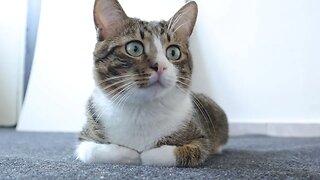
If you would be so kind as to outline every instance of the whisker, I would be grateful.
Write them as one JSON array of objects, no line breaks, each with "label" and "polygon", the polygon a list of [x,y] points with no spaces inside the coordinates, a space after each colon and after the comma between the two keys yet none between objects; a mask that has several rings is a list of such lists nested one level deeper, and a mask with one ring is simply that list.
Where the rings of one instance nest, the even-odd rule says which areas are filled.
[{"label": "whisker", "polygon": [[96,116],[96,118],[94,120],[97,122],[99,122],[101,117],[102,117],[103,112],[104,112],[107,107],[102,107],[104,106],[100,107],[99,109],[95,109],[95,111],[93,115],[92,116],[92,117]]},{"label": "whisker", "polygon": [[[111,104],[115,104],[116,100],[123,95],[120,94],[122,93],[128,89],[130,89],[133,84],[135,83],[131,82],[128,82],[130,83],[126,83],[109,92],[106,93],[110,96],[112,96],[111,101],[112,101]],[[101,119],[103,112],[109,107],[105,106],[107,107],[102,107],[99,109],[95,109],[95,111],[92,116],[96,116],[96,119],[94,120],[99,121]],[[123,88],[125,88],[113,95],[111,95],[120,89]],[[90,108],[92,108],[91,106]]]},{"label": "whisker", "polygon": [[[126,87],[127,86],[133,83],[132,81],[128,83],[126,83],[120,86],[109,92],[106,93],[110,96],[115,96],[116,95],[120,93],[116,91],[118,91],[119,90]],[[117,92],[115,95],[112,94],[114,93]]]},{"label": "whisker", "polygon": [[[134,86],[134,83],[132,82],[129,84],[119,92],[118,91],[117,95],[112,98],[111,99],[112,103],[111,101],[112,104],[116,103],[115,106],[116,108],[114,109],[117,109],[118,103],[122,101],[121,100],[125,95],[130,88]],[[120,94],[122,93],[124,92],[124,94]],[[117,103],[118,98],[119,100]]]},{"label": "whisker", "polygon": [[[96,107],[97,109],[97,105],[93,103],[92,103],[88,109],[87,110],[87,114],[91,114],[91,116],[94,120],[94,116],[96,115],[97,111]],[[93,111],[92,115],[91,112],[91,111]]]},{"label": "whisker", "polygon": [[[211,129],[212,129],[214,134],[216,134],[215,127],[210,116],[208,112],[199,99],[191,92],[190,95],[193,97],[192,100],[194,103],[194,104],[196,107],[200,112],[202,116],[205,120],[206,122],[210,124],[211,128],[209,128],[209,132],[211,133],[212,132]],[[186,93],[186,91],[180,87],[178,86],[177,86],[182,92]]]},{"label": "whisker", "polygon": [[[183,82],[179,80],[177,80],[178,85],[179,83],[187,87],[188,88],[190,88],[190,85]],[[181,88],[183,88],[182,86]]]},{"label": "whisker", "polygon": [[134,77],[140,75],[138,74],[134,74],[132,75],[126,75],[120,76],[110,77],[103,80],[96,82],[99,84],[101,84],[108,81],[113,80],[114,80],[126,77]]},{"label": "whisker", "polygon": [[181,92],[186,94],[187,95],[191,94],[190,93],[190,91],[186,90],[179,86],[176,86]]},{"label": "whisker", "polygon": [[[114,95],[112,97],[110,100],[111,100],[111,104],[114,104],[115,102],[114,98],[117,98],[121,96],[121,94],[127,87],[123,89],[119,92],[118,92]],[[101,120],[99,119],[101,118],[103,113],[107,107],[103,107],[105,108],[101,108],[99,115],[97,116],[97,120]],[[123,87],[128,86],[133,83],[131,82],[126,84],[125,84],[117,88],[116,88],[114,92],[118,90]],[[108,92],[108,95],[112,95],[113,91],[112,93],[109,94]]]},{"label": "whisker", "polygon": [[106,90],[111,87],[122,83],[125,82],[133,80],[128,78],[120,81],[118,81],[109,85],[105,87],[102,88],[105,90]]},{"label": "whisker", "polygon": [[134,81],[148,81],[149,79],[149,77],[142,77],[138,78],[135,78]]},{"label": "whisker", "polygon": [[184,77],[180,76],[177,76],[178,79],[182,79],[190,81],[192,80],[189,78]]},{"label": "whisker", "polygon": [[131,96],[134,94],[134,91],[131,90],[134,86],[135,85],[137,84],[133,84],[133,86],[131,86],[123,96],[122,101],[119,105],[119,108],[120,110],[124,108],[122,107],[126,104],[125,103],[129,98]]},{"label": "whisker", "polygon": [[130,83],[127,83],[119,87],[114,90],[113,90],[112,94],[113,93],[119,90],[121,90],[112,96],[110,100],[112,100],[112,101],[116,98],[129,87],[134,83],[132,82],[128,82]]},{"label": "whisker", "polygon": [[197,104],[201,106],[201,108],[201,109],[199,108],[199,110],[203,112],[202,110],[201,110],[202,108],[203,109],[205,114],[207,116],[205,117],[204,115],[205,120],[209,122],[211,126],[210,130],[212,129],[214,134],[216,134],[215,129],[215,127],[209,114],[207,110],[203,105],[199,99],[192,93],[191,92],[192,97],[196,100],[193,102],[197,101]]},{"label": "whisker", "polygon": [[[99,113],[96,117],[96,121],[99,122],[101,117],[102,117],[103,112],[108,108],[106,107],[101,107],[99,111]],[[98,112],[98,111],[97,110],[97,112]]]}]

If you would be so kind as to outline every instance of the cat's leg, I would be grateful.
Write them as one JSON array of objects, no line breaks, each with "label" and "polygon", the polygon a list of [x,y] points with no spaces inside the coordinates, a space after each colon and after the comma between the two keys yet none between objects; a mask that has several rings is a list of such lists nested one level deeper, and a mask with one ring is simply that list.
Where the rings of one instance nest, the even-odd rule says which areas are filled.
[{"label": "cat's leg", "polygon": [[202,141],[205,139],[203,139],[199,141],[197,140],[185,145],[177,147],[177,148],[175,151],[175,152],[177,159],[177,166],[182,167],[194,167],[199,165],[205,161],[210,153],[209,150],[208,146],[209,146],[206,142]]},{"label": "cat's leg", "polygon": [[143,165],[169,166],[188,167],[193,167],[198,165],[202,163],[207,157],[209,153],[207,150],[207,144],[201,141],[196,140],[188,144],[181,146],[176,146],[164,145],[157,148],[152,149],[145,151],[141,153],[141,161]]},{"label": "cat's leg", "polygon": [[82,141],[78,146],[76,150],[76,154],[78,159],[82,161],[87,163],[92,162],[106,162],[111,163],[130,164],[140,164],[140,156],[138,152],[128,148],[114,144],[99,144],[94,142],[88,141]]}]

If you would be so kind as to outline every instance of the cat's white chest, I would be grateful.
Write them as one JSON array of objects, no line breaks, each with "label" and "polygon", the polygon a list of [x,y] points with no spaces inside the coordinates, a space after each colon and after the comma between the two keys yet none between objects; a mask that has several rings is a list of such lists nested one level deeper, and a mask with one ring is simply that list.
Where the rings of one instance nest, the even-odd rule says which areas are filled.
[{"label": "cat's white chest", "polygon": [[[175,122],[170,122],[168,121],[164,123],[159,123],[160,117],[156,117],[156,114],[154,117],[146,115],[143,118],[143,114],[138,114],[141,108],[136,108],[132,111],[136,111],[137,114],[134,115],[130,113],[118,116],[117,118],[107,122],[107,132],[109,140],[112,143],[119,144],[124,146],[129,147],[138,151],[143,151],[150,148],[154,147],[158,140],[174,131],[174,129],[178,129],[178,127],[182,124],[181,120],[179,123]],[[143,122],[150,121],[146,123],[141,123]],[[155,121],[156,123],[152,122]]]},{"label": "cat's white chest", "polygon": [[[100,121],[103,122],[106,128],[105,132],[109,142],[131,148],[141,152],[148,149],[153,148],[160,139],[171,134],[179,129],[185,122],[192,108],[191,102],[189,98],[185,98],[184,100],[174,101],[174,99],[170,99],[170,102],[166,104],[160,102],[156,102],[145,105],[132,105],[128,104],[117,110],[107,99],[100,97],[104,95],[96,93],[93,97],[95,102],[98,106],[97,108],[105,109],[101,114]],[[170,104],[172,102],[178,103],[180,104]]]}]

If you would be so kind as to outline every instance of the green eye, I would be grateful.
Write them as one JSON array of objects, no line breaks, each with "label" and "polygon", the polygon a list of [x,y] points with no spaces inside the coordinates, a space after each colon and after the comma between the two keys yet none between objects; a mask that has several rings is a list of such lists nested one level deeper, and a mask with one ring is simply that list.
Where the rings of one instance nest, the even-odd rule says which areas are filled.
[{"label": "green eye", "polygon": [[181,54],[179,47],[175,45],[171,45],[173,46],[170,46],[167,48],[166,55],[169,60],[178,60],[180,58]]},{"label": "green eye", "polygon": [[127,53],[132,56],[137,57],[142,55],[144,51],[144,49],[142,43],[138,41],[133,41],[128,43],[127,42],[126,49]]}]

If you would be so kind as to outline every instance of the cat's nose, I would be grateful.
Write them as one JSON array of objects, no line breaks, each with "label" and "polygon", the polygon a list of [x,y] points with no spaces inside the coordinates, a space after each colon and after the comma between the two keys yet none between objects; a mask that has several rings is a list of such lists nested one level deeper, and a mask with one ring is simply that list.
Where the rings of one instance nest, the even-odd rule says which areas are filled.
[{"label": "cat's nose", "polygon": [[160,63],[155,63],[153,64],[149,67],[158,73],[159,74],[161,74],[165,71],[164,70],[168,69],[165,67],[166,66]]},{"label": "cat's nose", "polygon": [[151,65],[150,68],[156,71],[157,73],[158,69],[158,63],[155,63]]}]

